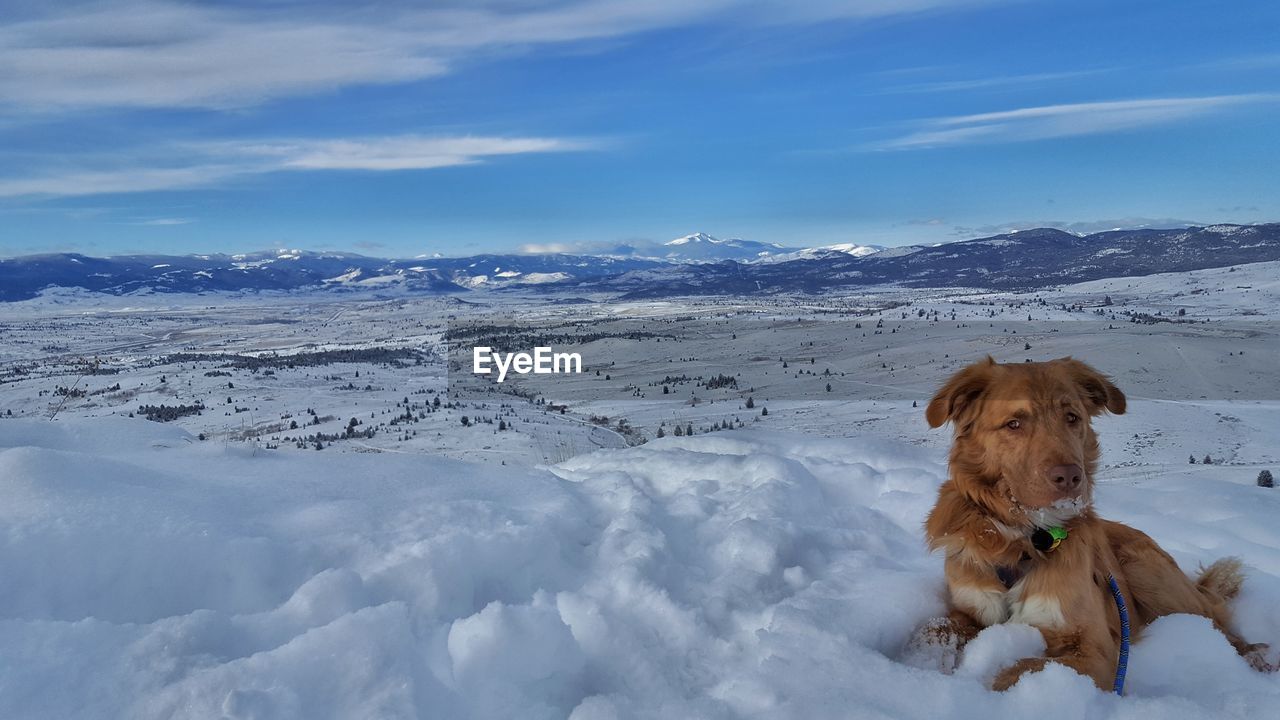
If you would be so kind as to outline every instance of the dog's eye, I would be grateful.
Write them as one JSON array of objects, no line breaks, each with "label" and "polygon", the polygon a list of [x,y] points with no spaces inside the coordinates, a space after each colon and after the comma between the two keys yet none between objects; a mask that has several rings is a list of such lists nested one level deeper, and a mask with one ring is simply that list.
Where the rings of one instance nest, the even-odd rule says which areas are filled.
[{"label": "dog's eye", "polygon": [[1011,430],[1017,430],[1021,428],[1021,423],[1019,419],[1015,419],[1008,421],[1005,425],[1005,427]]},{"label": "dog's eye", "polygon": [[1066,415],[1066,420],[1068,424],[1076,424],[1079,420],[1079,416],[1073,412],[1068,412]]}]

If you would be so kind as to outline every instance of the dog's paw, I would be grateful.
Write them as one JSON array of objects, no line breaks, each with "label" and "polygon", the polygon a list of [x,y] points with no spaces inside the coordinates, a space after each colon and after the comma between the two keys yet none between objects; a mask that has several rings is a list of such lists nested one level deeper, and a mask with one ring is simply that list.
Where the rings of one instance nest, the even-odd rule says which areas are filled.
[{"label": "dog's paw", "polygon": [[921,625],[913,634],[900,657],[900,662],[921,669],[934,670],[947,674],[952,674],[959,663],[964,637],[958,632],[949,618],[934,618]]},{"label": "dog's paw", "polygon": [[1241,655],[1251,667],[1259,672],[1270,673],[1280,671],[1280,658],[1270,659],[1270,646],[1265,643],[1255,643],[1247,646]]},{"label": "dog's paw", "polygon": [[997,673],[992,683],[992,689],[998,692],[1002,692],[1009,689],[1019,681],[1023,675],[1041,671],[1049,661],[1047,658],[1025,658]]}]

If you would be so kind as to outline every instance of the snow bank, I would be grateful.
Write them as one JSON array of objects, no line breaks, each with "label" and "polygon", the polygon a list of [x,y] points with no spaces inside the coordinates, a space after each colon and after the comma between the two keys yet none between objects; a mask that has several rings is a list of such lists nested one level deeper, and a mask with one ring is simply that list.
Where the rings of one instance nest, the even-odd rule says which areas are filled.
[{"label": "snow bank", "polygon": [[[452,718],[861,717],[909,718],[1054,717],[1265,717],[1280,709],[1280,680],[1249,671],[1205,621],[1184,617],[1162,619],[1134,649],[1128,698],[1111,697],[1068,669],[1054,666],[1001,695],[986,690],[983,681],[1007,657],[1034,649],[1034,638],[1015,626],[989,630],[954,675],[901,663],[903,645],[915,625],[942,610],[941,560],[925,554],[919,528],[943,473],[935,453],[892,442],[737,432],[657,441],[639,448],[601,451],[546,469],[501,468],[413,455],[328,453],[279,455],[196,441],[168,425],[121,420],[0,423],[0,717]],[[1256,640],[1278,642],[1275,499],[1223,481],[1204,490],[1211,518],[1190,502],[1152,512],[1157,539],[1176,522],[1181,526],[1174,554],[1184,563],[1236,552],[1260,568],[1246,586],[1240,614]],[[1147,491],[1126,483],[1102,488],[1115,518],[1146,505]],[[1235,535],[1231,513],[1255,517]]]}]

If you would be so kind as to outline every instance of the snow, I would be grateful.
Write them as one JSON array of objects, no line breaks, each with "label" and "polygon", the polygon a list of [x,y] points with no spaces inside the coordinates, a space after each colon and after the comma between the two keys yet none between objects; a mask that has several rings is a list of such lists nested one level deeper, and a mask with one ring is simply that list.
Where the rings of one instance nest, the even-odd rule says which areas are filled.
[{"label": "snow", "polygon": [[346,273],[330,278],[324,280],[325,283],[350,283],[355,281],[363,275],[363,271],[359,269],[355,269]]},{"label": "snow", "polygon": [[877,253],[883,248],[877,246],[861,245],[853,243],[839,243],[816,249],[824,249],[837,251],[852,255],[856,257],[861,257]]},{"label": "snow", "polygon": [[1046,645],[1042,634],[1034,627],[1022,624],[1010,623],[995,625],[984,629],[965,646],[962,658],[956,670],[957,675],[976,679],[986,684],[991,683],[1000,671],[1022,658],[1039,656],[1044,653]]},{"label": "snow", "polygon": [[543,272],[533,272],[525,274],[522,278],[522,282],[526,284],[531,284],[552,283],[570,279],[572,276],[567,273],[561,272],[541,273]]},{"label": "snow", "polygon": [[824,246],[807,248],[792,252],[769,254],[762,253],[762,262],[781,262],[800,259],[808,259],[822,257],[837,254],[844,254],[856,258],[860,258],[883,252],[885,248],[874,245],[861,245],[853,243],[840,243]]},{"label": "snow", "polygon": [[[1274,371],[1277,262],[1187,273],[1105,280],[1026,293],[880,287],[839,295],[614,301],[510,290],[481,297],[349,300],[264,293],[117,297],[62,290],[7,307],[0,335],[0,416],[0,483],[0,717],[573,717],[888,717],[1268,717],[1280,708],[1279,680],[1250,671],[1208,624],[1191,616],[1162,619],[1136,640],[1125,699],[1111,697],[1064,667],[1052,667],[1000,695],[985,686],[1006,663],[1037,651],[1036,632],[1013,624],[986,630],[962,655],[906,648],[912,629],[943,611],[942,560],[924,551],[921,524],[943,475],[947,432],[927,429],[919,409],[949,372],[989,353],[1006,362],[1076,355],[1111,374],[1130,397],[1127,414],[1097,420],[1103,451],[1098,512],[1150,532],[1188,572],[1227,554],[1243,557],[1250,574],[1235,608],[1244,637],[1280,647],[1280,493],[1253,486],[1260,469],[1280,470],[1280,381]],[[582,345],[589,361],[613,373],[522,380],[519,388],[568,407],[564,415],[516,396],[463,387],[444,364],[444,331],[474,321],[610,335]],[[255,370],[226,367],[220,356],[408,347],[424,351],[424,364],[348,363]],[[282,428],[306,408],[327,419],[314,430],[337,434],[355,416],[377,436],[297,448]],[[140,405],[199,401],[209,409],[166,425],[128,418]],[[738,389],[679,385],[667,396],[654,383],[668,375],[710,376],[722,371],[738,377]],[[435,397],[458,405],[391,428],[406,396],[419,412]],[[619,421],[625,419],[651,442],[627,449]],[[457,421],[460,413],[512,423],[510,431]],[[1195,322],[1128,323],[1128,310]],[[627,337],[638,325],[676,336],[659,342]],[[99,357],[112,375],[83,376],[83,357]],[[64,403],[50,389],[75,384],[89,394]],[[710,423],[739,418],[748,430],[709,432]],[[178,352],[209,353],[213,361],[164,362]],[[676,423],[698,427],[694,437],[669,437]]]},{"label": "snow", "polygon": [[[1000,695],[983,684],[1004,662],[1035,650],[1035,631],[1015,625],[987,629],[971,646],[954,675],[920,667],[903,654],[911,630],[943,610],[941,559],[925,552],[919,528],[944,472],[940,450],[857,434],[840,440],[777,432],[720,432],[580,455],[556,465],[520,468],[403,454],[261,452],[246,444],[202,442],[175,426],[107,417],[0,422],[0,717],[422,717],[519,718],[797,717],[977,718],[1053,713],[1065,717],[1266,717],[1280,707],[1280,676],[1255,674],[1201,618],[1163,618],[1134,646],[1127,698],[1111,697],[1068,669],[1053,666]],[[1193,476],[1105,478],[1097,492],[1103,515],[1134,522],[1155,536],[1186,567],[1235,553],[1253,567],[1237,609],[1246,637],[1280,644],[1280,534],[1274,530],[1280,494],[1210,473]]]},{"label": "snow", "polygon": [[703,243],[718,244],[726,242],[704,233],[700,232],[674,239],[663,244],[670,246],[677,246],[692,243]]}]

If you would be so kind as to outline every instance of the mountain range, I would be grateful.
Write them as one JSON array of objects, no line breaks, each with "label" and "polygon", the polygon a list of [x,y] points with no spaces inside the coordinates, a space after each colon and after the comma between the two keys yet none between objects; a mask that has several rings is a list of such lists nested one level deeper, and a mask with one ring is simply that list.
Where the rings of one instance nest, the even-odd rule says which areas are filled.
[{"label": "mountain range", "polygon": [[1116,230],[1082,236],[1047,227],[952,243],[886,248],[849,244],[807,248],[736,239],[721,240],[700,232],[662,244],[614,246],[595,253],[487,254],[456,258],[383,259],[348,253],[278,250],[236,255],[137,255],[97,258],[71,253],[32,255],[0,260],[0,301],[25,300],[57,286],[107,293],[202,293],[218,291],[303,291],[395,293],[462,292],[484,288],[612,293],[623,297],[814,292],[856,286],[891,284],[915,287],[966,287],[1000,289],[1026,289],[1112,277],[1136,276],[1280,260],[1280,223],[1247,225],[1224,224],[1189,228]]}]

